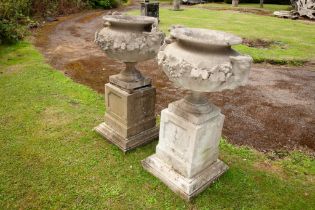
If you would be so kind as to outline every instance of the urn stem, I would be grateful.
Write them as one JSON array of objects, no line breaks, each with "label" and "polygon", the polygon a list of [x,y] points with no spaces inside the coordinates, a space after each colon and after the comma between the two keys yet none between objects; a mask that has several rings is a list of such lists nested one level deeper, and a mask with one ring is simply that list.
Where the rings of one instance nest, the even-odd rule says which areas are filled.
[{"label": "urn stem", "polygon": [[196,91],[191,91],[185,98],[186,101],[192,104],[200,105],[204,104],[208,104],[208,101],[205,95],[205,93]]},{"label": "urn stem", "polygon": [[196,91],[192,91],[184,98],[181,108],[187,112],[197,114],[204,114],[208,113],[212,111],[211,105],[205,95],[205,93]]},{"label": "urn stem", "polygon": [[131,82],[135,82],[139,81],[144,80],[144,78],[140,72],[140,71],[135,68],[137,67],[135,67],[137,63],[135,62],[125,62],[126,68],[119,73],[119,79],[123,80],[121,81]]}]

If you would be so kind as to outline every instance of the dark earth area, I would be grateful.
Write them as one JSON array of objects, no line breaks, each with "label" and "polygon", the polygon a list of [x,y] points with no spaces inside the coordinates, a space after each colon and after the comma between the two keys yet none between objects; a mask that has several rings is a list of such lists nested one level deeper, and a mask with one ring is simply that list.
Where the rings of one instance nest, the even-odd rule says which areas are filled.
[{"label": "dark earth area", "polygon": [[[209,94],[209,100],[221,108],[226,117],[224,124],[223,135],[233,144],[250,146],[262,152],[273,151],[299,149],[305,150],[314,154],[315,149],[315,64],[307,64],[302,67],[277,66],[269,64],[255,64],[251,71],[249,85],[235,90]],[[110,59],[94,44],[94,32],[102,27],[102,16],[105,11],[90,11],[64,17],[60,17],[56,22],[49,23],[36,31],[33,42],[45,56],[50,64],[77,82],[89,86],[101,94],[104,92],[104,84],[108,82],[108,77],[119,72],[125,66],[121,62]],[[185,93],[173,85],[159,68],[155,60],[139,63],[138,67],[141,72],[153,79],[153,84],[157,89],[157,96],[156,113],[159,114],[162,109],[166,108],[168,103],[182,98]]]}]

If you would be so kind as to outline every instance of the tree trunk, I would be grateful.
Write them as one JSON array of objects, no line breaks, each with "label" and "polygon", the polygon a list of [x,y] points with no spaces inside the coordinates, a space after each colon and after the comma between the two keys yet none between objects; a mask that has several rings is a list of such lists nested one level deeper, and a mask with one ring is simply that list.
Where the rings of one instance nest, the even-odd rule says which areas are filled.
[{"label": "tree trunk", "polygon": [[264,0],[260,0],[260,8],[263,8]]},{"label": "tree trunk", "polygon": [[232,0],[232,6],[234,7],[238,7],[239,1],[240,0]]},{"label": "tree trunk", "polygon": [[173,10],[180,10],[180,1],[182,0],[173,0]]},{"label": "tree trunk", "polygon": [[297,11],[300,16],[305,16],[311,19],[315,19],[315,0],[296,0],[294,4],[294,7],[295,5]]}]

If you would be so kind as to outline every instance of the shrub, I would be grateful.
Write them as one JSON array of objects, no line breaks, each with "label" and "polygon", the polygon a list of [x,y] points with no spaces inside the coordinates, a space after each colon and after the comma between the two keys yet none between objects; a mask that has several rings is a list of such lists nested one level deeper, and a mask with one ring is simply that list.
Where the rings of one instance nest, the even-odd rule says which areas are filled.
[{"label": "shrub", "polygon": [[119,6],[120,2],[119,0],[89,0],[90,5],[94,8],[103,8],[107,9],[110,8],[114,8],[118,6]]},{"label": "shrub", "polygon": [[26,27],[15,22],[11,22],[7,20],[0,20],[0,44],[5,43],[5,44],[9,44],[14,43],[24,38],[24,37],[27,33],[27,29]]},{"label": "shrub", "polygon": [[89,0],[29,0],[31,3],[31,14],[33,15],[45,17],[48,16],[54,16],[59,15],[68,14],[76,12],[85,8],[89,5]]},{"label": "shrub", "polygon": [[26,29],[26,25],[29,21],[28,15],[30,14],[30,1],[28,0],[0,0],[0,43],[13,43],[21,39],[25,36],[27,31]]},{"label": "shrub", "polygon": [[16,42],[21,39],[26,35],[27,31],[27,26],[30,22],[30,17],[35,16],[40,17],[57,16],[55,15],[67,14],[77,12],[85,8],[113,8],[119,5],[121,0],[0,0],[0,43],[12,43]]}]

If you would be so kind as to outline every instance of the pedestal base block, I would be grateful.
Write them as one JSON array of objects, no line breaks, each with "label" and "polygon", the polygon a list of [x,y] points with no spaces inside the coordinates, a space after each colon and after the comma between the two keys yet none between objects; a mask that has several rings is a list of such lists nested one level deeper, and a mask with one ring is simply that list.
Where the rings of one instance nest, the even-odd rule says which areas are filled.
[{"label": "pedestal base block", "polygon": [[101,135],[106,139],[117,146],[124,152],[126,152],[135,148],[139,146],[144,145],[158,138],[159,134],[159,127],[154,127],[144,131],[136,135],[129,137],[124,137],[115,132],[112,128],[106,125],[106,123],[101,123],[100,125],[94,128],[95,131]]},{"label": "pedestal base block", "polygon": [[215,162],[193,177],[187,178],[174,170],[174,169],[163,161],[158,158],[157,155],[153,155],[142,161],[143,167],[152,174],[159,179],[165,184],[173,191],[178,194],[185,199],[189,200],[201,192],[206,188],[226,171],[228,170],[228,166],[219,159]]},{"label": "pedestal base block", "polygon": [[[200,108],[199,104],[192,104],[192,106],[187,106],[183,100],[179,100],[170,104],[167,109],[164,109],[161,114],[159,142],[156,148],[156,153],[146,159],[142,163],[144,168],[162,181],[174,191],[186,199],[190,199],[202,191],[229,168],[228,166],[218,159],[219,155],[219,143],[224,120],[224,115],[220,113],[220,109],[214,105],[207,105],[207,111],[203,112]],[[195,110],[201,110],[200,112],[195,112]]]},{"label": "pedestal base block", "polygon": [[104,118],[104,122],[97,126],[94,130],[111,142],[116,145],[125,152],[141,145],[148,143],[158,137],[159,133],[159,129],[156,125],[155,108],[155,97],[156,93],[155,88],[150,86],[137,89],[130,93],[113,84],[107,83],[105,86],[105,97],[106,113]]}]

